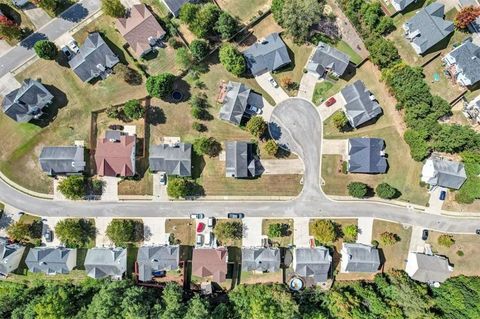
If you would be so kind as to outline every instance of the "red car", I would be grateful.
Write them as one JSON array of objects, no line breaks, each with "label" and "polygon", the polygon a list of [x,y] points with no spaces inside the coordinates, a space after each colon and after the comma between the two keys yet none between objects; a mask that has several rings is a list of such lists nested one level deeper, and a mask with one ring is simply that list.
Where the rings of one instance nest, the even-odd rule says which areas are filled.
[{"label": "red car", "polygon": [[199,224],[198,222],[197,228],[197,232],[199,232],[199,233],[203,231],[205,228],[205,224],[201,222]]},{"label": "red car", "polygon": [[325,103],[326,107],[329,107],[336,103],[336,99],[333,97],[329,98]]}]

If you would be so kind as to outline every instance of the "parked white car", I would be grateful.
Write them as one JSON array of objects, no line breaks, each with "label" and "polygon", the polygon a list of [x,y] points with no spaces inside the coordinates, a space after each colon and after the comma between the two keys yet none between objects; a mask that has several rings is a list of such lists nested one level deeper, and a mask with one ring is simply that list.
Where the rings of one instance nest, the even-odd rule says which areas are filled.
[{"label": "parked white car", "polygon": [[68,42],[67,45],[70,50],[76,54],[77,54],[81,51],[80,50],[75,40],[72,40]]},{"label": "parked white car", "polygon": [[248,105],[248,110],[253,113],[257,114],[261,114],[262,112],[262,110],[257,107],[252,105]]},{"label": "parked white car", "polygon": [[270,83],[274,88],[278,88],[279,86],[277,82],[275,80],[271,75],[269,75],[268,80]]}]

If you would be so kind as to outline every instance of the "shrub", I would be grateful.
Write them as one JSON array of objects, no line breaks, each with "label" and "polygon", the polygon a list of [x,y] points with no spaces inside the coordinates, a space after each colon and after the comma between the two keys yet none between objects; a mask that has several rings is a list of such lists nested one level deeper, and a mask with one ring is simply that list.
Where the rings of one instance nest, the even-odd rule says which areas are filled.
[{"label": "shrub", "polygon": [[86,194],[86,185],[84,177],[82,176],[73,175],[61,180],[58,185],[58,189],[67,199],[76,200],[83,199]]},{"label": "shrub", "polygon": [[39,57],[46,60],[54,60],[58,54],[58,50],[56,46],[53,42],[46,40],[39,40],[41,41],[37,41],[34,45],[34,50],[38,56]]},{"label": "shrub", "polygon": [[55,227],[55,233],[62,243],[64,243],[67,247],[76,248],[85,247],[89,241],[95,239],[95,228],[92,222],[88,220],[84,219],[73,219],[70,218],[59,221]]},{"label": "shrub", "polygon": [[126,14],[126,9],[123,5],[120,0],[102,0],[102,11],[107,15],[112,17],[119,18],[124,17]]},{"label": "shrub", "polygon": [[[323,11],[323,7],[321,3],[317,1],[307,0],[284,0],[283,3],[276,2],[273,10],[274,14],[273,15],[277,20],[277,21],[293,38],[295,42],[302,43],[307,40],[312,26],[320,20]],[[282,7],[280,12],[277,7]],[[299,14],[300,11],[303,14]]]},{"label": "shrub", "polygon": [[357,238],[358,232],[358,226],[353,224],[352,224],[344,227],[343,228],[343,237],[346,242],[355,242]]},{"label": "shrub", "polygon": [[338,237],[337,228],[333,221],[329,220],[321,219],[314,222],[311,227],[311,232],[316,240],[321,244],[332,244]]},{"label": "shrub", "polygon": [[171,37],[170,39],[169,37],[168,44],[169,46],[176,50],[177,49],[183,46],[182,43],[175,38]]},{"label": "shrub", "polygon": [[267,154],[271,156],[276,156],[278,152],[279,148],[278,144],[272,139],[270,139],[265,143],[264,148]]},{"label": "shrub", "polygon": [[179,14],[179,19],[183,22],[189,25],[194,22],[195,19],[199,10],[200,10],[200,6],[196,4],[192,3],[185,3],[185,4],[181,6]]},{"label": "shrub", "polygon": [[122,63],[118,63],[114,68],[114,73],[117,74],[122,77],[124,81],[128,84],[133,86],[142,84],[143,78],[142,80],[142,75],[137,71],[129,67]]},{"label": "shrub", "polygon": [[218,155],[221,151],[221,147],[220,143],[216,141],[213,137],[205,138],[207,137],[201,137],[196,139],[195,139],[193,143],[193,148],[196,154],[199,155],[208,155],[209,157],[213,157]]},{"label": "shrub", "polygon": [[21,221],[19,221],[9,225],[6,230],[8,236],[11,240],[24,243],[28,241],[31,235],[31,225],[25,223]]},{"label": "shrub", "polygon": [[397,189],[393,187],[386,183],[382,183],[378,185],[377,186],[375,190],[375,191],[378,196],[383,199],[391,199],[397,197],[398,191]]},{"label": "shrub", "polygon": [[191,108],[191,113],[193,118],[201,120],[209,120],[211,117],[210,113],[205,109],[198,107],[195,106]]},{"label": "shrub", "polygon": [[380,234],[380,242],[385,246],[389,246],[393,245],[399,241],[399,239],[398,235],[390,232],[384,232]]},{"label": "shrub", "polygon": [[122,246],[128,243],[135,241],[135,235],[136,221],[129,219],[113,219],[107,227],[106,232],[107,237],[117,246]]},{"label": "shrub", "polygon": [[280,223],[272,223],[274,224],[269,224],[268,229],[268,236],[271,237],[284,237],[288,236],[288,234],[290,227],[288,224]]},{"label": "shrub", "polygon": [[120,107],[116,106],[109,106],[106,110],[107,117],[111,118],[116,119],[120,118],[121,115],[123,115],[123,111]]},{"label": "shrub", "polygon": [[235,240],[242,239],[243,230],[243,226],[241,222],[237,221],[229,221],[227,222],[218,223],[214,229],[214,233],[219,241],[222,243],[224,243],[229,240]]},{"label": "shrub", "polygon": [[267,130],[267,124],[263,119],[262,117],[258,116],[254,116],[249,119],[249,120],[246,125],[246,130],[251,133],[254,137],[260,138],[264,136]]},{"label": "shrub", "polygon": [[366,43],[370,56],[371,61],[381,69],[390,67],[396,63],[400,61],[400,56],[396,47],[394,43],[391,41],[382,37],[374,36],[367,39]]},{"label": "shrub", "polygon": [[457,255],[461,257],[464,256],[464,252],[462,250],[458,250],[456,253]]},{"label": "shrub", "polygon": [[449,248],[455,243],[454,237],[452,235],[444,234],[443,234],[438,237],[437,241],[440,246],[443,246]]},{"label": "shrub", "polygon": [[208,44],[206,41],[197,39],[191,42],[190,46],[190,50],[192,55],[194,59],[198,61],[204,58],[208,53],[209,47],[208,49]]},{"label": "shrub", "polygon": [[233,36],[238,29],[238,23],[236,19],[226,12],[224,10],[220,15],[217,22],[216,23],[215,27],[215,31],[217,31],[223,39],[228,39]]},{"label": "shrub", "polygon": [[229,72],[236,76],[240,76],[245,73],[246,69],[246,64],[244,56],[231,44],[223,44],[219,52],[219,58],[221,63],[225,68]]},{"label": "shrub", "polygon": [[368,191],[368,185],[365,184],[360,182],[352,182],[347,185],[348,192],[350,196],[357,198],[363,198],[367,195]]},{"label": "shrub", "polygon": [[175,57],[175,61],[178,66],[183,70],[187,70],[191,67],[193,62],[193,58],[190,52],[187,48],[183,47],[180,47],[176,52]]},{"label": "shrub", "polygon": [[168,183],[167,184],[167,193],[169,197],[177,199],[180,198],[185,198],[189,196],[190,194],[191,186],[188,180],[183,178],[170,178]]},{"label": "shrub", "polygon": [[145,111],[139,100],[133,99],[126,102],[123,109],[125,116],[130,119],[135,120],[142,118],[144,115]]},{"label": "shrub", "polygon": [[349,122],[345,112],[341,111],[338,111],[334,113],[332,117],[333,123],[338,130],[343,131],[348,124]]},{"label": "shrub", "polygon": [[480,16],[480,7],[471,6],[467,6],[467,7],[462,8],[456,15],[454,19],[454,23],[457,28],[460,29],[466,29],[470,23],[472,23],[476,18]]},{"label": "shrub", "polygon": [[193,122],[192,124],[192,128],[197,131],[199,132],[203,132],[207,131],[207,127],[203,124],[198,122]]},{"label": "shrub", "polygon": [[146,86],[147,91],[150,96],[160,98],[164,98],[168,96],[172,93],[174,83],[176,78],[173,74],[167,73],[163,73],[156,76],[152,76],[147,79]]},{"label": "shrub", "polygon": [[0,24],[0,36],[8,40],[20,40],[22,36],[22,31],[18,25],[14,24]]}]

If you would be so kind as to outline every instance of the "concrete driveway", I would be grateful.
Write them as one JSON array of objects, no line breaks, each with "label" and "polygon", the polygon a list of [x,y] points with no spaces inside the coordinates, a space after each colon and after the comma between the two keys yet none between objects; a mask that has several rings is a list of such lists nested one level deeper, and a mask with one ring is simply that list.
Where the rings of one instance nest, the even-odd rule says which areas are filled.
[{"label": "concrete driveway", "polygon": [[322,154],[331,155],[340,155],[345,159],[347,158],[348,146],[348,140],[344,139],[324,139],[323,141],[322,150]]},{"label": "concrete driveway", "polygon": [[271,73],[267,72],[261,75],[255,76],[255,78],[257,82],[263,90],[264,90],[273,98],[276,103],[279,103],[289,98],[288,94],[287,94],[279,84],[277,88],[275,88],[269,81],[270,76],[271,78]]},{"label": "concrete driveway", "polygon": [[372,239],[373,224],[374,220],[373,218],[365,217],[362,217],[358,218],[358,232],[357,241],[355,242],[367,245],[371,245]]},{"label": "concrete driveway", "polygon": [[166,218],[156,217],[151,218],[143,218],[144,230],[144,243],[147,245],[161,245],[168,244],[168,235],[165,231],[165,224]]},{"label": "concrete driveway", "polygon": [[160,182],[160,173],[154,173],[153,176],[153,200],[156,201],[167,201],[169,200],[166,188],[166,185],[161,185]]},{"label": "concrete driveway", "polygon": [[442,211],[442,207],[444,203],[445,202],[439,199],[441,191],[445,191],[448,192],[448,190],[442,187],[435,187],[434,189],[430,191],[429,205],[426,209],[426,213],[427,212],[432,214],[441,215]]},{"label": "concrete driveway", "polygon": [[115,177],[104,176],[99,178],[105,183],[101,197],[102,202],[103,201],[117,201],[119,200],[118,195],[118,186],[119,178]]},{"label": "concrete driveway", "polygon": [[262,243],[262,238],[266,237],[262,235],[262,218],[247,218],[242,219],[243,227],[243,232],[242,247],[259,247]]},{"label": "concrete driveway", "polygon": [[303,163],[301,159],[271,159],[269,160],[261,160],[261,164],[264,170],[262,174],[265,175],[279,175],[300,174],[304,174],[304,168]]},{"label": "concrete driveway", "polygon": [[96,237],[96,247],[113,247],[113,244],[107,236],[106,234],[106,230],[109,224],[112,220],[114,218],[108,217],[97,217],[96,219],[95,217]]},{"label": "concrete driveway", "polygon": [[27,16],[35,26],[38,30],[39,29],[51,21],[52,19],[44,10],[38,7],[32,3],[31,2],[26,5],[26,6],[22,8],[22,10]]},{"label": "concrete driveway", "polygon": [[261,98],[263,99],[263,106],[261,116],[266,122],[269,122],[274,109],[274,108],[265,98]]},{"label": "concrete driveway", "polygon": [[422,234],[424,227],[417,226],[413,226],[411,236],[409,248],[409,252],[418,252],[422,253],[425,252],[425,247],[426,243],[422,238]]},{"label": "concrete driveway", "polygon": [[[337,111],[343,109],[344,106],[346,102],[340,92],[332,96],[336,99],[336,103],[332,105],[329,107],[326,106],[325,102],[324,102],[317,107],[317,110],[322,120],[323,121],[324,121]],[[330,98],[328,98],[324,101],[326,101]]]},{"label": "concrete driveway", "polygon": [[6,74],[0,78],[0,96],[4,97],[5,96],[12,91],[21,87],[21,85],[15,78],[11,73]]},{"label": "concrete driveway", "polygon": [[309,228],[310,218],[301,217],[298,217],[294,218],[294,245],[297,247],[310,247],[310,240],[314,237],[309,235]]},{"label": "concrete driveway", "polygon": [[302,77],[300,84],[298,93],[298,97],[302,97],[310,101],[311,101],[313,97],[316,84],[318,81],[317,77],[310,73],[305,73]]},{"label": "concrete driveway", "polygon": [[8,205],[5,205],[3,214],[1,215],[0,222],[0,237],[8,237],[6,230],[7,227],[11,224],[16,222],[20,219],[21,215],[19,215],[19,210],[15,208]]},{"label": "concrete driveway", "polygon": [[[42,236],[42,242],[45,243],[45,246],[50,247],[57,247],[61,245],[62,244],[59,238],[56,236],[55,231],[55,227],[57,224],[62,218],[54,217],[43,217]],[[52,231],[53,235],[53,240],[50,242],[46,241],[45,236],[48,230]]]}]

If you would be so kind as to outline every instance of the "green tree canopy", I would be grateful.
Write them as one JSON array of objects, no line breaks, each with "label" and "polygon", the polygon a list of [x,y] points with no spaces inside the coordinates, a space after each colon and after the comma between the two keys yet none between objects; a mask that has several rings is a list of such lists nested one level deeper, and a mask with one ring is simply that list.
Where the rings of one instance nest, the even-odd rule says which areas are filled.
[{"label": "green tree canopy", "polygon": [[136,224],[134,220],[128,219],[113,219],[107,227],[106,234],[113,243],[118,246],[124,245],[127,243],[135,241],[135,230]]},{"label": "green tree canopy", "polygon": [[204,58],[208,53],[209,47],[208,49],[208,44],[206,41],[198,39],[194,39],[190,44],[190,50],[192,55],[194,59],[198,61]]},{"label": "green tree canopy", "polygon": [[351,225],[346,225],[346,226],[342,228],[343,236],[344,240],[347,242],[354,242],[357,240],[358,230],[358,226],[353,224],[349,224]]},{"label": "green tree canopy", "polygon": [[318,23],[322,15],[323,10],[323,6],[321,2],[317,0],[284,0],[280,21],[277,20],[293,38],[295,42],[300,43],[306,42],[308,38],[310,30],[313,24]]},{"label": "green tree canopy", "polygon": [[443,246],[449,248],[454,244],[455,244],[455,240],[453,236],[448,234],[443,234],[438,237],[437,241],[440,246]]},{"label": "green tree canopy", "polygon": [[52,42],[48,40],[39,40],[41,41],[37,41],[34,45],[34,50],[38,56],[39,57],[46,60],[54,60],[58,54],[58,50],[55,44],[55,43]]},{"label": "green tree canopy", "polygon": [[385,246],[389,246],[393,245],[399,241],[399,238],[397,234],[386,231],[380,234],[380,242]]},{"label": "green tree canopy", "polygon": [[29,239],[31,235],[31,225],[25,223],[21,221],[19,221],[9,225],[6,230],[9,237],[11,239],[14,241],[23,242],[27,242]]},{"label": "green tree canopy", "polygon": [[163,73],[156,76],[151,76],[147,79],[146,86],[147,91],[150,96],[160,98],[165,98],[171,94],[173,90],[173,86],[176,78],[173,74],[169,73]]},{"label": "green tree canopy", "polygon": [[338,234],[337,228],[334,222],[330,220],[323,219],[319,219],[314,221],[311,225],[311,233],[317,241],[321,244],[330,244],[337,240]]},{"label": "green tree canopy", "polygon": [[238,29],[238,23],[236,19],[226,12],[224,10],[220,15],[217,22],[216,21],[215,29],[221,36],[224,39],[228,39],[233,36]]},{"label": "green tree canopy", "polygon": [[350,196],[357,198],[364,198],[368,193],[368,185],[365,184],[360,182],[352,182],[347,185],[348,192]]},{"label": "green tree canopy", "polygon": [[68,218],[60,221],[56,224],[55,229],[55,233],[62,243],[63,243],[68,247],[78,248],[85,247],[90,241],[95,239],[95,228],[93,224],[90,220],[82,219],[74,219]]},{"label": "green tree canopy", "polygon": [[229,72],[236,76],[240,76],[245,73],[246,69],[246,64],[244,56],[231,44],[226,43],[221,46],[219,53],[219,58],[221,63],[225,68]]},{"label": "green tree canopy", "polygon": [[272,139],[270,139],[265,143],[264,148],[267,154],[271,156],[275,156],[278,154],[279,148],[278,144]]},{"label": "green tree canopy", "polygon": [[399,192],[398,190],[387,183],[381,183],[376,187],[375,191],[378,196],[383,199],[391,199],[397,197]]},{"label": "green tree canopy", "polygon": [[190,195],[190,184],[188,180],[184,178],[170,178],[168,183],[167,186],[167,193],[169,197],[177,199],[180,198],[185,198]]},{"label": "green tree canopy", "polygon": [[68,177],[61,180],[58,185],[58,189],[67,199],[76,200],[83,199],[86,194],[86,183],[84,177],[82,176],[73,175]]},{"label": "green tree canopy", "polygon": [[196,154],[199,155],[207,155],[210,157],[214,157],[218,155],[219,154],[221,150],[221,146],[219,142],[217,141],[212,137],[200,137],[196,139],[195,139],[193,143],[193,148]]},{"label": "green tree canopy", "polygon": [[337,111],[332,115],[332,119],[335,126],[338,130],[342,131],[346,128],[349,123],[348,119],[344,111]]},{"label": "green tree canopy", "polygon": [[217,224],[214,229],[214,232],[218,240],[222,243],[224,243],[229,240],[233,240],[240,239],[242,238],[243,230],[243,226],[241,222],[237,221],[226,221],[228,222],[217,223]]},{"label": "green tree canopy", "polygon": [[132,120],[137,120],[143,117],[145,112],[145,111],[139,100],[135,99],[133,99],[126,102],[123,108],[124,113],[126,117]]},{"label": "green tree canopy", "polygon": [[370,55],[371,61],[381,69],[390,67],[396,63],[400,61],[400,56],[396,47],[393,42],[383,37],[374,36],[366,40],[366,42]]},{"label": "green tree canopy", "polygon": [[126,9],[123,5],[120,0],[102,0],[102,9],[105,14],[112,17],[119,18],[124,17],[126,14]]},{"label": "green tree canopy", "polygon": [[248,132],[249,132],[254,136],[258,138],[262,137],[266,134],[268,126],[261,116],[254,116],[249,119],[249,120],[246,125],[246,128]]}]

